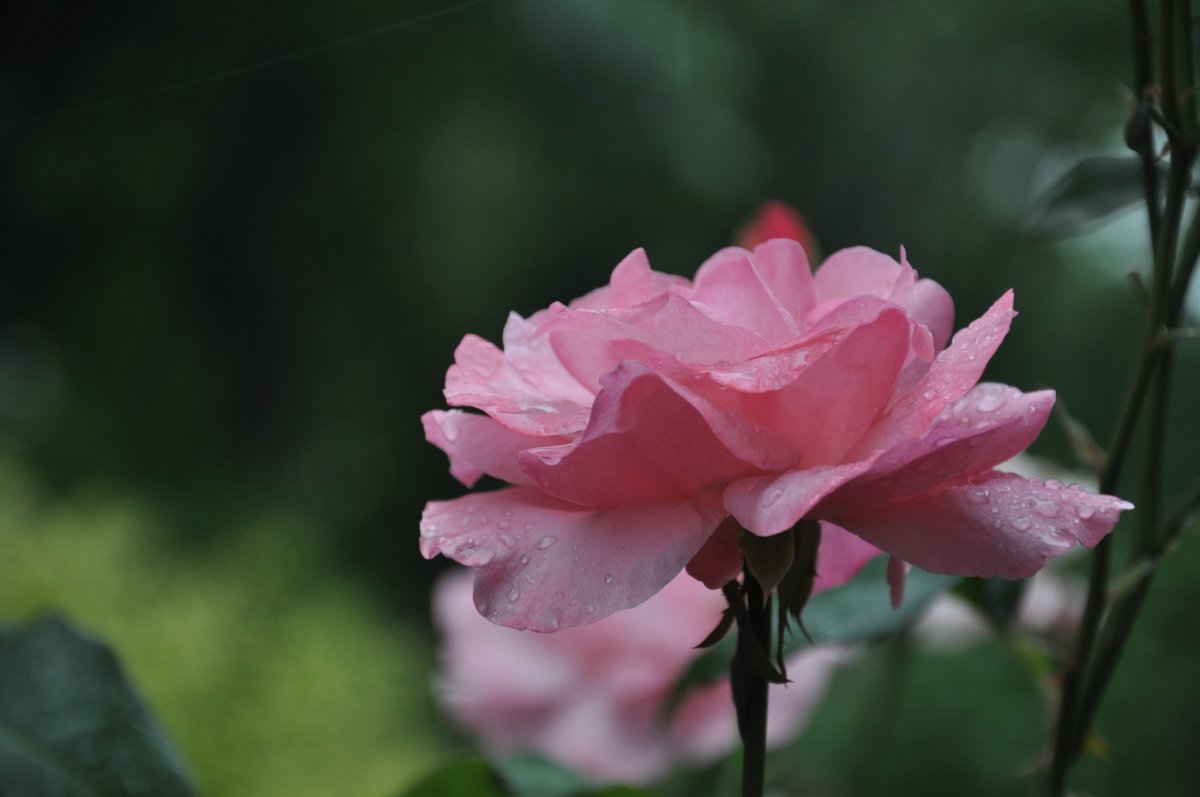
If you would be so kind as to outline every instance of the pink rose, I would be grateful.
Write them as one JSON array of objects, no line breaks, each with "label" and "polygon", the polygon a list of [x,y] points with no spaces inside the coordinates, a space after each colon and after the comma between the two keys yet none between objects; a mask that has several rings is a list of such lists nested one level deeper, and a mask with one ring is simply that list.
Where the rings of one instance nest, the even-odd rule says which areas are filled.
[{"label": "pink rose", "polygon": [[[488,623],[473,609],[470,572],[457,570],[447,573],[435,587],[433,609],[442,644],[436,694],[451,716],[491,754],[534,753],[555,760],[596,782],[649,783],[671,772],[680,763],[702,764],[732,751],[738,740],[735,714],[728,680],[688,695],[670,718],[664,716],[664,699],[699,651],[693,648],[716,624],[725,605],[721,595],[682,574],[645,603],[599,622],[549,635],[523,633]],[[774,747],[793,738],[816,708],[835,666],[850,654],[836,648],[813,648],[789,660],[790,685],[772,687],[768,739]]]},{"label": "pink rose", "polygon": [[485,472],[513,486],[426,505],[421,524],[421,551],[428,558],[440,553],[476,569],[475,602],[479,612],[500,625],[544,631],[588,623],[644,602],[685,568],[713,588],[739,572],[739,528],[764,537],[787,531],[802,518],[824,520],[818,587],[844,582],[880,550],[891,554],[890,580],[898,600],[906,562],[937,573],[1023,579],[1075,544],[1095,545],[1131,505],[1119,499],[995,470],[995,466],[1027,447],[1042,428],[1055,398],[1052,390],[1026,394],[1001,384],[976,384],[1014,317],[1010,291],[951,341],[953,306],[945,290],[901,262],[863,247],[836,252],[812,275],[802,246],[791,240],[772,240],[753,250],[723,249],[701,266],[694,281],[652,271],[642,249],[618,264],[608,284],[566,305],[556,304],[525,319],[511,313],[504,331],[504,350],[470,334],[460,343],[446,380],[446,401],[484,412],[432,411],[423,417],[427,439],[448,453],[452,473],[469,487]]}]

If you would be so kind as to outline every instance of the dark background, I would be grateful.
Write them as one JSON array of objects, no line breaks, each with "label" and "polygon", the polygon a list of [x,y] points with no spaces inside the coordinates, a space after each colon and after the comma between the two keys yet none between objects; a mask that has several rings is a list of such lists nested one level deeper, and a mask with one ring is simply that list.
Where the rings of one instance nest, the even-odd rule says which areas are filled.
[{"label": "dark background", "polygon": [[[319,793],[325,780],[251,775],[326,746],[331,717],[371,739],[323,763],[331,784],[357,771],[353,793],[385,793],[453,750],[453,737],[418,726],[436,722],[426,694],[431,656],[426,594],[438,569],[416,553],[416,522],[425,501],[460,494],[439,452],[424,443],[417,416],[441,403],[441,379],[464,332],[496,339],[509,309],[524,314],[595,287],[630,249],[644,245],[657,269],[689,274],[769,197],[800,208],[826,252],[858,243],[897,253],[951,290],[962,326],[1012,286],[1021,315],[987,376],[1028,390],[1048,385],[1102,441],[1110,433],[1140,332],[1140,311],[1122,276],[1148,261],[1139,214],[1062,239],[1033,234],[1040,193],[1082,156],[1119,153],[1130,62],[1124,9],[1091,2],[943,3],[919,0],[842,3],[691,0],[493,0],[464,4],[356,0],[308,9],[282,3],[80,4],[54,1],[0,9],[0,477],[8,509],[0,508],[0,609],[7,618],[61,606],[114,639],[211,794]],[[951,793],[1018,794],[1027,786],[1015,775],[1036,756],[1041,719],[1033,689],[998,645],[960,659],[922,659],[874,794],[895,794],[935,769]],[[1116,751],[1087,775],[1102,794],[1194,794],[1200,781],[1195,762],[1197,644],[1191,622],[1197,561],[1171,561],[1100,726]],[[1172,491],[1192,480],[1199,420],[1181,399],[1172,418]],[[838,751],[815,780],[836,792],[856,734],[848,720],[821,720],[813,744]],[[1178,395],[1195,395],[1195,351],[1181,358]],[[1064,436],[1053,427],[1036,450],[1069,463]],[[244,748],[275,745],[271,766]],[[295,716],[316,714],[308,736]]]}]

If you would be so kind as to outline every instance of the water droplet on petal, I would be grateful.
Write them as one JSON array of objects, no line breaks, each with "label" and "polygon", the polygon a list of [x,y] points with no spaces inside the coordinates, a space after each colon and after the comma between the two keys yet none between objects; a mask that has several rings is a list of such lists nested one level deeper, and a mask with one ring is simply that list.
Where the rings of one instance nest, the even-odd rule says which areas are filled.
[{"label": "water droplet on petal", "polygon": [[442,429],[443,435],[448,441],[452,442],[458,439],[460,435],[460,431],[457,422],[450,417],[446,417],[443,422]]},{"label": "water droplet on petal", "polygon": [[993,412],[1003,406],[1007,401],[1007,397],[1002,393],[988,393],[981,398],[976,406],[979,411],[985,413]]},{"label": "water droplet on petal", "polygon": [[519,558],[520,563],[523,565],[527,565],[529,562],[529,558],[527,554],[522,554]]},{"label": "water droplet on petal", "polygon": [[614,576],[610,575],[604,575],[604,584],[611,584],[615,581]]},{"label": "water droplet on petal", "polygon": [[1033,510],[1039,515],[1046,518],[1051,519],[1055,518],[1059,516],[1059,506],[1054,503],[1041,503]]},{"label": "water droplet on petal", "polygon": [[535,543],[535,547],[540,550],[546,550],[557,542],[557,538],[551,535],[544,535]]},{"label": "water droplet on petal", "polygon": [[767,493],[764,497],[762,503],[763,508],[768,508],[776,504],[783,497],[783,490],[778,488],[774,488]]},{"label": "water droplet on petal", "polygon": [[931,401],[937,397],[937,391],[930,389],[926,389],[922,394],[923,398]]},{"label": "water droplet on petal", "polygon": [[1012,519],[1012,523],[1013,527],[1021,531],[1028,531],[1032,526],[1032,521],[1030,517],[1022,515]]},{"label": "water droplet on petal", "polygon": [[594,614],[596,610],[596,608],[593,604],[589,604],[586,608],[587,613],[590,614]]},{"label": "water droplet on petal", "polygon": [[970,488],[966,494],[966,500],[970,503],[976,505],[986,505],[990,499],[987,488]]},{"label": "water droplet on petal", "polygon": [[1092,506],[1085,504],[1081,504],[1075,507],[1075,512],[1078,517],[1083,520],[1087,520],[1093,517],[1095,511]]},{"label": "water droplet on petal", "polygon": [[520,597],[520,591],[518,587],[514,586],[509,592],[507,596],[509,602],[516,602]]},{"label": "water droplet on petal", "polygon": [[511,549],[511,548],[515,547],[515,541],[511,534],[503,533],[499,535],[500,542],[506,547]]}]

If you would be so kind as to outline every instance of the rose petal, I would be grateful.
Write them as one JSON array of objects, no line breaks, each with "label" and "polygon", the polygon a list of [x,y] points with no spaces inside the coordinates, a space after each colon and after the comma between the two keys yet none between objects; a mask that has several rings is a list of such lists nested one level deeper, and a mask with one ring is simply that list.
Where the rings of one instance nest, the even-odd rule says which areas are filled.
[{"label": "rose petal", "polygon": [[961,481],[991,469],[1029,446],[1044,427],[1055,400],[1053,390],[1024,394],[1014,388],[996,384],[981,384],[944,411],[938,422],[921,438],[901,442],[876,459],[870,470],[847,483],[823,503],[819,511],[835,517],[845,513],[856,513],[903,501],[952,481]]},{"label": "rose petal", "polygon": [[920,279],[915,284],[911,299],[906,304],[906,308],[913,317],[929,329],[937,352],[943,350],[947,344],[953,331],[954,313],[953,300],[945,289],[935,281],[928,279]]},{"label": "rose petal", "polygon": [[717,437],[702,415],[661,376],[637,362],[625,362],[605,378],[604,387],[597,396],[588,429],[572,444],[528,450],[520,455],[521,468],[544,490],[563,499],[591,506],[615,506],[687,498],[717,484],[755,470],[752,466],[736,457]]},{"label": "rose petal", "polygon": [[843,460],[843,456],[871,427],[890,400],[899,373],[909,353],[909,321],[896,307],[885,307],[875,319],[854,329],[820,358],[806,367],[797,378],[777,391],[746,395],[742,402],[743,413],[752,420],[785,436],[795,445],[804,466],[834,464]]},{"label": "rose petal", "polygon": [[515,628],[545,631],[591,623],[620,610],[636,606],[657,592],[683,569],[719,523],[723,514],[712,498],[595,510],[560,501],[534,488],[516,487],[492,492],[471,494],[451,501],[434,501],[426,505],[421,524],[421,552],[427,559],[440,554],[477,569],[475,588],[475,606],[494,623]]},{"label": "rose petal", "polygon": [[780,239],[760,243],[754,249],[757,271],[782,308],[791,315],[797,327],[816,303],[815,287],[809,260],[802,242]]},{"label": "rose petal", "polygon": [[718,252],[703,264],[697,273],[690,299],[702,308],[707,315],[726,324],[753,331],[772,344],[778,344],[794,338],[797,333],[797,325],[791,314],[785,310],[780,301],[768,288],[755,266],[753,256],[743,249],[731,247]]},{"label": "rose petal", "polygon": [[537,436],[568,434],[582,430],[586,426],[589,410],[587,406],[565,398],[555,399],[544,394],[526,380],[505,358],[503,352],[489,342],[474,335],[466,335],[455,352],[455,363],[447,372],[444,395],[450,405],[479,408],[508,428],[519,433]]},{"label": "rose petal", "polygon": [[933,573],[1016,579],[1030,577],[1050,558],[1061,554],[1075,544],[1093,546],[1114,528],[1121,510],[1132,508],[1131,504],[1111,496],[1093,495],[1077,485],[1063,487],[1056,482],[1042,483],[1011,474],[993,471],[972,483],[953,486],[936,495],[917,498],[864,513],[835,518],[840,525],[896,557]]},{"label": "rose petal", "polygon": [[743,557],[739,546],[742,530],[740,524],[732,518],[726,518],[717,528],[686,566],[687,573],[710,589],[719,589],[729,582],[737,578],[741,572]]},{"label": "rose petal", "polygon": [[547,317],[538,332],[549,336],[550,344],[567,371],[590,390],[599,391],[601,377],[613,370],[621,361],[630,359],[643,360],[655,354],[667,355],[684,363],[700,364],[747,359],[771,347],[765,340],[753,332],[712,319],[678,292],[670,291],[638,305],[611,312],[585,311],[563,308]]},{"label": "rose petal", "polygon": [[825,496],[870,466],[869,461],[839,466],[824,466],[744,478],[729,484],[723,492],[724,506],[745,529],[760,536],[770,536],[788,530]]},{"label": "rose petal", "polygon": [[565,437],[535,437],[514,432],[487,416],[455,410],[426,412],[421,418],[427,441],[442,449],[449,457],[451,463],[450,472],[466,486],[471,487],[484,473],[513,484],[532,484],[531,479],[518,467],[518,453],[526,449],[566,442]]},{"label": "rose petal", "polygon": [[814,278],[817,301],[823,302],[833,299],[845,299],[865,295],[872,295],[889,299],[902,275],[902,267],[893,258],[866,247],[854,247],[838,251],[825,260],[817,271]]},{"label": "rose petal", "polygon": [[867,457],[871,452],[890,447],[901,440],[921,436],[941,411],[967,393],[975,384],[1008,331],[1013,317],[1013,292],[1008,290],[985,314],[955,335],[950,345],[938,355],[923,378],[909,391],[898,398],[888,410],[886,414],[855,447],[848,455],[853,458]]},{"label": "rose petal", "polygon": [[571,302],[571,307],[577,309],[608,309],[624,307],[641,303],[673,288],[684,289],[689,285],[689,281],[683,277],[652,271],[644,248],[636,248],[614,268],[608,285],[597,289]]},{"label": "rose petal", "polygon": [[589,406],[594,398],[594,391],[590,391],[571,375],[559,360],[546,336],[536,334],[548,311],[542,311],[527,321],[515,313],[510,313],[503,331],[504,358],[534,389],[549,397],[572,402],[584,406]]}]

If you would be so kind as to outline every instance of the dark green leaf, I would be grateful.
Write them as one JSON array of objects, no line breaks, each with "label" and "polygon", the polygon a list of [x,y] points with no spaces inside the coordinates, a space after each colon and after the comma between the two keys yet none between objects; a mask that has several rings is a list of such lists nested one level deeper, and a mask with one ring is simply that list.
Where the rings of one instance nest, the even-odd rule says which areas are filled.
[{"label": "dark green leaf", "polygon": [[512,797],[501,786],[499,779],[486,761],[480,758],[473,758],[454,763],[432,773],[402,793],[401,797]]},{"label": "dark green leaf", "polygon": [[526,755],[515,755],[495,761],[493,767],[507,786],[509,792],[517,797],[569,797],[589,792],[589,784],[577,775],[554,762],[539,757]]},{"label": "dark green leaf", "polygon": [[99,795],[142,795],[168,797],[192,794],[182,762],[124,674],[109,647],[82,636],[61,618],[49,617],[22,627],[0,627],[0,794],[75,797]]},{"label": "dark green leaf", "polygon": [[[1138,157],[1091,157],[1081,161],[1049,189],[1037,204],[1032,229],[1035,234],[1054,235],[1072,232],[1131,206],[1144,199],[1142,167]],[[1166,170],[1163,166],[1160,184],[1166,180]]]}]

